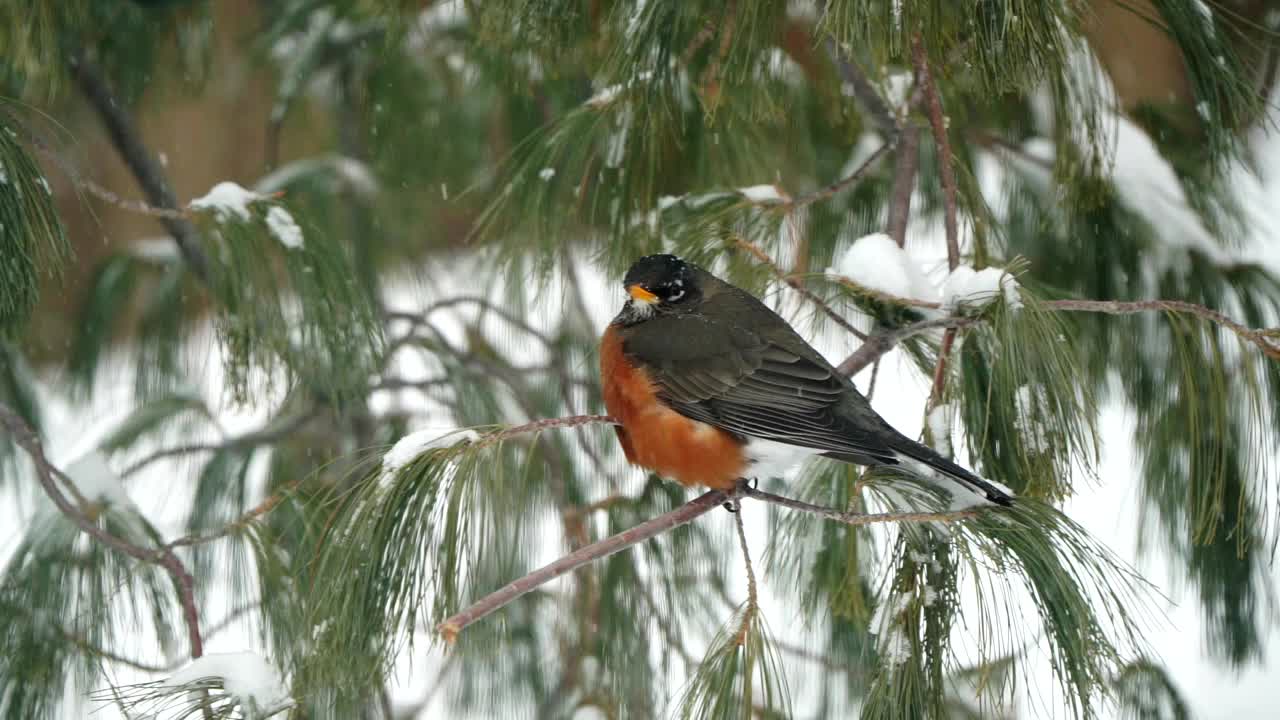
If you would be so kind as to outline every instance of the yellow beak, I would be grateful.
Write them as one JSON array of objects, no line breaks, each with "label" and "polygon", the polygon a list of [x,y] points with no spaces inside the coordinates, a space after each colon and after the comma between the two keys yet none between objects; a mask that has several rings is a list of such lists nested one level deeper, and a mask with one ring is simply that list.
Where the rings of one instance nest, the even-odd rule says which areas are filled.
[{"label": "yellow beak", "polygon": [[659,302],[659,297],[637,284],[633,284],[626,288],[632,298],[640,302],[647,304],[655,304]]}]

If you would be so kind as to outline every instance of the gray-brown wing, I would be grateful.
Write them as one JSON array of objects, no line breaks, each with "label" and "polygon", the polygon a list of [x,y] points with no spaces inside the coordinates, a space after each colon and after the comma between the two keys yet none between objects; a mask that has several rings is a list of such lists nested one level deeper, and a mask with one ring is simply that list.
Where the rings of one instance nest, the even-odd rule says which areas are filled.
[{"label": "gray-brown wing", "polygon": [[624,352],[647,369],[662,399],[680,413],[745,438],[758,438],[878,461],[894,462],[893,454],[872,429],[858,427],[839,410],[848,403],[847,392],[857,392],[828,366],[767,340],[754,331],[697,315],[674,315],[655,318],[627,329],[623,334]]}]

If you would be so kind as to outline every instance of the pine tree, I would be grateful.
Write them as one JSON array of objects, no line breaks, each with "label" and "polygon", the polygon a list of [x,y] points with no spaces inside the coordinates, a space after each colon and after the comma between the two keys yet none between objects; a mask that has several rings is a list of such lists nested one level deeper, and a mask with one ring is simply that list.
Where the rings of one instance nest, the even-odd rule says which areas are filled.
[{"label": "pine tree", "polygon": [[[1266,571],[1276,541],[1273,458],[1280,447],[1280,329],[1280,280],[1241,241],[1251,229],[1249,133],[1264,127],[1275,77],[1278,10],[1268,3],[952,1],[473,1],[0,2],[0,493],[25,519],[0,557],[0,717],[65,717],[83,694],[122,717],[410,718],[429,702],[435,717],[800,717],[1188,717],[1186,701],[1142,637],[1157,612],[1145,580],[1060,510],[1082,479],[1140,485],[1148,544],[1192,583],[1213,654],[1235,668],[1258,662],[1269,623]],[[700,495],[625,467],[595,378],[602,300],[638,256],[673,251],[768,299],[807,336],[845,353],[839,364],[873,399],[885,359],[900,353],[926,386],[924,440],[1018,493],[1013,509],[952,508],[891,473],[816,459],[788,477]],[[56,462],[43,448],[50,405],[81,412],[127,389],[128,405],[83,458]],[[1132,413],[1135,477],[1098,477],[1100,407],[1111,403]],[[235,157],[206,158],[218,121],[166,109],[223,102],[226,121],[256,128]],[[421,706],[393,709],[387,690],[408,657]],[[910,256],[936,239],[947,282],[940,295]],[[196,158],[244,175],[192,188]],[[255,653],[206,654],[222,633],[242,637]],[[171,159],[152,146],[165,121],[183,144]],[[115,235],[101,248],[102,227],[145,228],[161,240]],[[1112,172],[1137,152],[1153,175]],[[747,528],[742,515],[766,506],[768,527]],[[226,432],[230,415],[256,418],[251,430]],[[143,501],[161,477],[167,502]],[[107,154],[124,163],[108,183]]]}]

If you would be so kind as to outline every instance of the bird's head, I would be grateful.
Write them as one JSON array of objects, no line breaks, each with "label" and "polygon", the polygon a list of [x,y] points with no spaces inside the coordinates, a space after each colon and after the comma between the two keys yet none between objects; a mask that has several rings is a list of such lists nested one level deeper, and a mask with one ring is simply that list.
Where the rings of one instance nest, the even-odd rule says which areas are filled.
[{"label": "bird's head", "polygon": [[634,263],[625,275],[623,284],[629,296],[619,319],[626,325],[647,319],[658,313],[677,313],[688,312],[697,307],[702,298],[702,270],[671,254],[656,254],[641,258]]}]

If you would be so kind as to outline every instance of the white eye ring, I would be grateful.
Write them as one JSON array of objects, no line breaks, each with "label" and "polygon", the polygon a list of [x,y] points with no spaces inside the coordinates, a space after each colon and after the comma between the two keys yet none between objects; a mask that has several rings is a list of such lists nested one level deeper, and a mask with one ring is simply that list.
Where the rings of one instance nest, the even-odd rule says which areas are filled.
[{"label": "white eye ring", "polygon": [[686,292],[682,289],[678,289],[666,298],[666,301],[671,302],[677,301],[683,297]]}]

